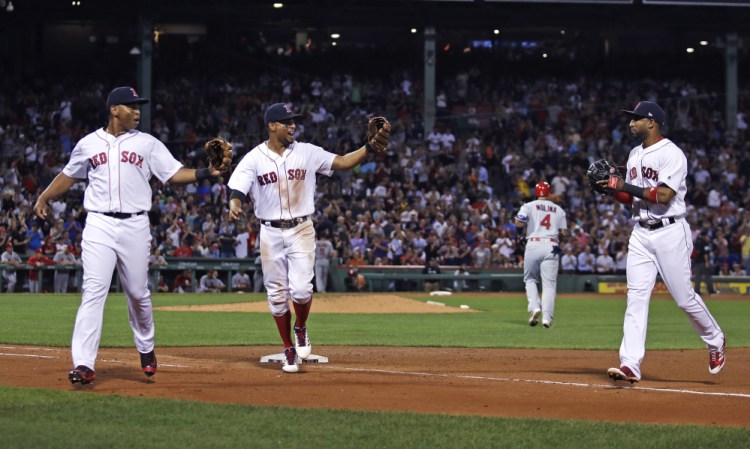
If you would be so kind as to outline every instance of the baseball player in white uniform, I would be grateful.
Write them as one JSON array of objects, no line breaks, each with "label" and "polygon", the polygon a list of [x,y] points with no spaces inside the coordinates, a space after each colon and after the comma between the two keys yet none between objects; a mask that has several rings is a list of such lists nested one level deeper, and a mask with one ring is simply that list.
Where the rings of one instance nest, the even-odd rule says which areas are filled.
[{"label": "baseball player in white uniform", "polygon": [[[341,156],[329,152],[315,145],[295,141],[296,120],[299,116],[289,104],[275,103],[265,111],[264,121],[268,132],[268,140],[261,143],[244,156],[229,179],[228,186],[232,191],[230,198],[230,219],[237,220],[243,215],[242,204],[249,194],[254,206],[254,212],[261,222],[260,245],[264,285],[266,289],[269,306],[284,345],[283,372],[298,373],[301,361],[311,354],[311,345],[306,325],[312,302],[315,255],[315,232],[311,218],[315,210],[314,197],[316,186],[316,174],[332,175],[333,171],[351,169],[365,160],[370,142],[357,150]],[[293,342],[289,298],[293,301],[295,317]],[[380,132],[387,138],[390,132],[390,124],[386,124]]]},{"label": "baseball player in white uniform", "polygon": [[615,189],[615,199],[626,204],[632,204],[632,217],[636,221],[630,238],[626,272],[628,289],[619,367],[609,368],[608,374],[611,379],[638,382],[641,378],[641,363],[644,357],[650,296],[659,273],[677,305],[684,311],[692,325],[709,348],[709,373],[718,374],[725,365],[725,336],[701,297],[694,291],[691,281],[691,255],[693,244],[690,226],[684,218],[686,212],[685,197],[686,192],[687,160],[682,150],[671,141],[660,134],[665,121],[665,113],[655,102],[642,101],[631,111],[622,111],[631,116],[629,127],[631,135],[640,139],[642,144],[633,148],[628,159],[625,180],[615,175],[599,183]]},{"label": "baseball player in white uniform", "polygon": [[151,378],[157,371],[157,362],[154,350],[154,327],[151,298],[148,286],[148,259],[151,248],[151,237],[147,212],[151,207],[152,192],[148,181],[155,175],[160,181],[178,184],[190,183],[221,174],[213,168],[196,170],[184,168],[161,142],[151,135],[137,130],[141,105],[150,101],[139,96],[132,87],[119,87],[111,90],[106,102],[109,118],[107,125],[83,137],[72,151],[69,162],[39,197],[34,207],[35,212],[42,220],[47,218],[47,202],[68,191],[75,182],[87,180],[83,204],[88,213],[83,233],[82,248],[83,281],[82,288],[82,300],[76,318],[71,347],[74,368],[68,376],[71,383],[89,384],[95,380],[95,363],[102,331],[104,304],[110,287],[113,271],[116,267],[128,302],[129,321],[134,334],[135,345],[140,354],[142,368],[145,375]]},{"label": "baseball player in white uniform", "polygon": [[[526,203],[521,207],[515,218],[515,223],[519,230],[526,228],[526,245],[524,255],[524,279],[528,303],[529,321],[530,326],[536,326],[541,315],[543,328],[550,328],[553,322],[556,296],[556,285],[561,251],[559,245],[559,234],[565,235],[567,231],[566,213],[560,206],[549,200],[550,185],[546,182],[539,182],[534,189],[536,200]],[[540,276],[542,283],[542,297],[540,302],[539,292],[537,283]]]}]

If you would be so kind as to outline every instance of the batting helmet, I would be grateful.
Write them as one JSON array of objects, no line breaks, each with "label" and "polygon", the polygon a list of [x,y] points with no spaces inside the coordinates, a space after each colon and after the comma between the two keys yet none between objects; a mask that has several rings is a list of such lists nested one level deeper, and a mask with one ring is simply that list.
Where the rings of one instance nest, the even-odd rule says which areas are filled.
[{"label": "batting helmet", "polygon": [[543,181],[536,184],[535,189],[535,196],[538,197],[545,197],[549,196],[550,189],[550,185],[546,182]]}]

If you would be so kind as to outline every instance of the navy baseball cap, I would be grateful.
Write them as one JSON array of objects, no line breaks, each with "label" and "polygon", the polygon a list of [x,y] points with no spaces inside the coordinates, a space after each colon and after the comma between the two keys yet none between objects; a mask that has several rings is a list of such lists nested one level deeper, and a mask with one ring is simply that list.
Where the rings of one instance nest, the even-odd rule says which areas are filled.
[{"label": "navy baseball cap", "polygon": [[264,117],[264,121],[266,125],[272,122],[279,122],[287,119],[299,117],[303,115],[295,113],[294,112],[290,104],[280,103],[275,103],[270,106],[266,111]]},{"label": "navy baseball cap", "polygon": [[648,101],[640,101],[632,111],[626,110],[622,110],[622,112],[633,116],[652,119],[661,126],[663,126],[665,121],[665,114],[661,107],[656,104],[656,103]]},{"label": "navy baseball cap", "polygon": [[125,104],[144,104],[149,103],[150,100],[140,97],[134,88],[126,86],[122,87],[116,87],[110,92],[107,99],[106,106],[108,108],[114,105]]}]

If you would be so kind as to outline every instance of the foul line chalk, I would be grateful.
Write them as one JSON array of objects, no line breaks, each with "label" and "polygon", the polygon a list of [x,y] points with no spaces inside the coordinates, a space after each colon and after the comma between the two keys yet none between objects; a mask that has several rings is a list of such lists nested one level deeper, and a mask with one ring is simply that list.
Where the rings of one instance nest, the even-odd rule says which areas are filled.
[{"label": "foul line chalk", "polygon": [[535,379],[507,378],[482,376],[460,375],[453,375],[442,373],[429,373],[387,370],[356,368],[343,368],[344,370],[353,371],[391,374],[402,375],[425,376],[438,377],[454,377],[464,379],[487,380],[499,382],[517,382],[565,386],[584,388],[611,389],[625,389],[641,391],[648,391],[664,393],[670,393],[700,395],[727,397],[746,398],[750,399],[750,394],[742,393],[720,392],[710,392],[694,390],[630,386],[620,387],[608,384],[595,384]]}]

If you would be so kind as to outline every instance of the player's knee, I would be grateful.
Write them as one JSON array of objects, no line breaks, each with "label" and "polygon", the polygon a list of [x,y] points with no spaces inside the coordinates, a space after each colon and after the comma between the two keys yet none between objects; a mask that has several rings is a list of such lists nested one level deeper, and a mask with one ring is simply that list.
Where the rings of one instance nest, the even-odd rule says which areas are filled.
[{"label": "player's knee", "polygon": [[275,296],[273,297],[269,297],[268,300],[269,308],[273,316],[282,316],[289,311],[289,304],[288,300],[286,296],[282,297]]},{"label": "player's knee", "polygon": [[302,305],[309,303],[312,298],[312,296],[311,294],[303,298],[297,298],[293,296],[292,295],[292,300],[296,303]]}]

